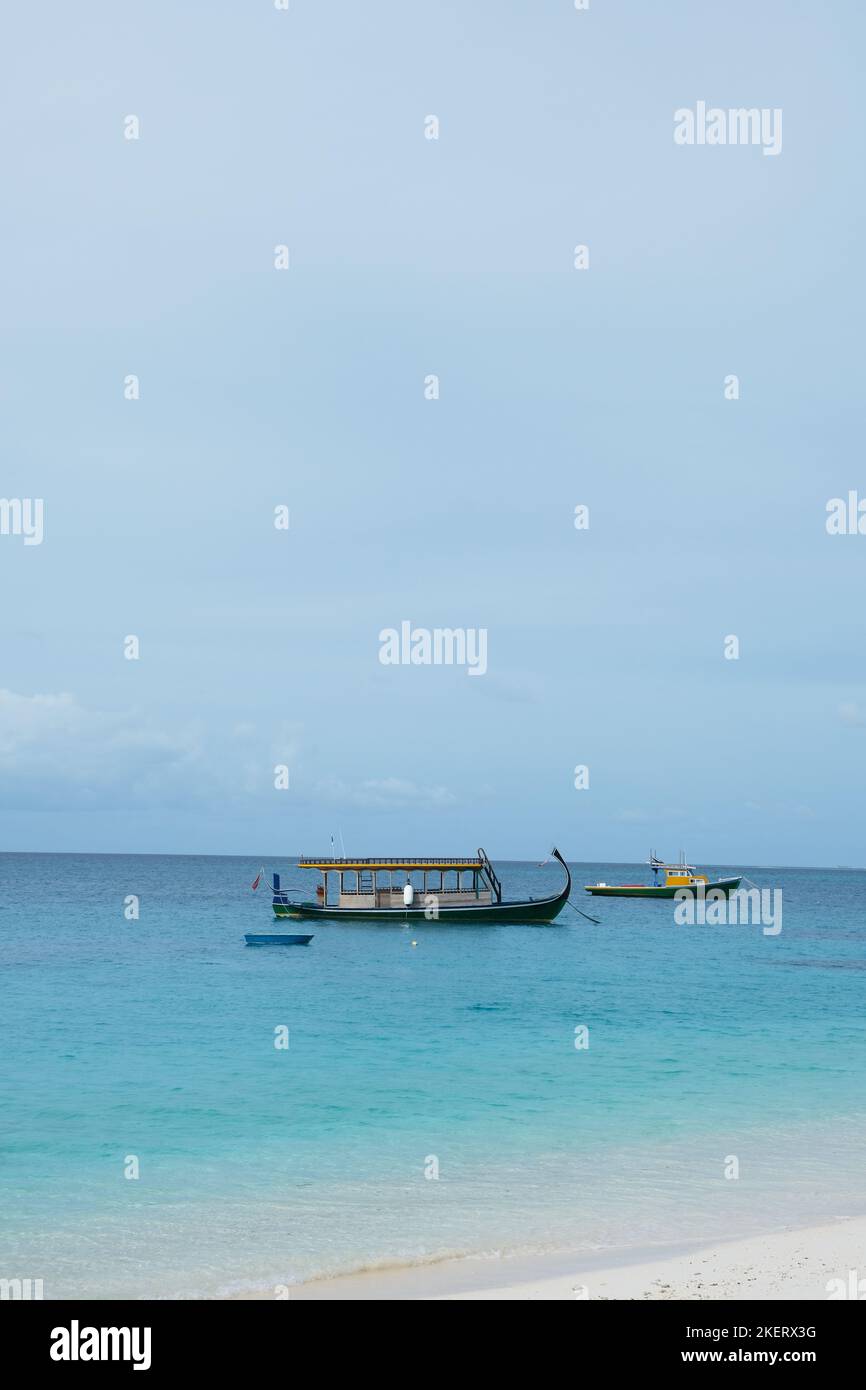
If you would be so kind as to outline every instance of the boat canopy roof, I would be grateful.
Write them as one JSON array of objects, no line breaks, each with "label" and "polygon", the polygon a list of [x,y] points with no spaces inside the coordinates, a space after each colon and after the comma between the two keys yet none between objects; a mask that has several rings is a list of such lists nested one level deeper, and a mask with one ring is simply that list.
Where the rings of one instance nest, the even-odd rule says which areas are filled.
[{"label": "boat canopy roof", "polygon": [[476,870],[485,866],[485,859],[480,856],[474,857],[434,857],[416,856],[388,858],[311,857],[301,856],[298,862],[299,867],[326,870],[390,870],[435,869],[452,870],[457,869]]}]

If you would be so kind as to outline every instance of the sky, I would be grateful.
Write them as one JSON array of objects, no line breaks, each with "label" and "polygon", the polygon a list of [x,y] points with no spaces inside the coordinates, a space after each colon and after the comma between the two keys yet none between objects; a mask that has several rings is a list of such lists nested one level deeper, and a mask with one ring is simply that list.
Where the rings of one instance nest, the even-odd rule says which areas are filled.
[{"label": "sky", "polygon": [[[43,500],[43,542],[0,533],[0,847],[8,850],[289,855],[328,852],[332,835],[352,853],[465,853],[482,844],[493,858],[541,859],[554,843],[571,859],[641,861],[651,849],[705,863],[866,865],[862,826],[866,764],[865,535],[828,535],[827,501],[866,489],[863,443],[864,7],[857,3],[595,0],[581,13],[567,0],[290,1],[63,4],[11,10],[3,20],[0,497]],[[487,667],[382,664],[380,632],[401,625],[486,631]],[[675,144],[675,110],[708,107],[782,110],[782,146]],[[575,246],[588,246],[589,268],[575,270]]]}]

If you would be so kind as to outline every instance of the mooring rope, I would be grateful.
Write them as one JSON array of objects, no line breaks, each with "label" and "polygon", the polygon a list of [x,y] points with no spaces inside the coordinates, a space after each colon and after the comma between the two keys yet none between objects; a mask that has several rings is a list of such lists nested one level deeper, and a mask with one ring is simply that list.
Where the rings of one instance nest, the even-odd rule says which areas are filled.
[{"label": "mooring rope", "polygon": [[582,916],[588,920],[596,924],[601,924],[601,919],[596,918],[584,912],[569,898],[567,901],[570,906]]}]

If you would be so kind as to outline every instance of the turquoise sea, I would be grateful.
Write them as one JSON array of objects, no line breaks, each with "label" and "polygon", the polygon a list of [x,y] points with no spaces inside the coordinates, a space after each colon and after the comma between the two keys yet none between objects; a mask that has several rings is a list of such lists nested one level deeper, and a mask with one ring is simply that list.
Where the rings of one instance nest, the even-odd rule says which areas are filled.
[{"label": "turquoise sea", "polygon": [[[224,1296],[382,1264],[415,1263],[455,1254],[642,1246],[721,1237],[866,1213],[866,872],[747,868],[756,884],[783,890],[783,932],[766,937],[759,926],[676,926],[671,903],[589,899],[583,882],[635,880],[645,872],[636,865],[575,865],[575,898],[602,921],[596,926],[569,910],[551,927],[318,925],[309,948],[246,949],[242,933],[271,928],[269,885],[249,892],[260,858],[5,854],[0,857],[0,937],[3,1027],[0,1170],[0,1277],[43,1278],[46,1297]],[[507,896],[541,895],[561,881],[557,865],[497,864]],[[130,893],[140,897],[140,919],[127,921],[122,906]],[[575,1028],[589,1029],[589,1048],[575,1049]],[[288,1028],[288,1048],[274,1047],[279,1028]],[[264,861],[293,880],[289,862]],[[737,1180],[724,1177],[732,1156],[740,1166]]]}]

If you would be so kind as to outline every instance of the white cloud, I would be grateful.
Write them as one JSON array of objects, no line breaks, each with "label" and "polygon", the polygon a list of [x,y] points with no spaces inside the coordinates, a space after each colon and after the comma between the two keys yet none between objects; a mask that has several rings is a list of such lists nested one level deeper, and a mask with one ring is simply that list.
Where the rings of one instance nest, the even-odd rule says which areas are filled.
[{"label": "white cloud", "polygon": [[685,818],[686,812],[681,808],[669,808],[650,810],[635,808],[624,808],[615,813],[613,820],[620,823],[649,824],[663,826],[672,821],[677,822]]},{"label": "white cloud", "polygon": [[[163,728],[154,717],[137,709],[102,711],[87,708],[71,693],[25,695],[0,689],[0,806],[16,810],[125,810],[145,806],[165,808],[223,805],[258,799],[282,813],[273,786],[275,764],[288,764],[299,799],[290,798],[291,809],[299,809],[304,797],[295,777],[301,758],[299,726],[283,721],[264,731],[245,721],[229,721],[223,731],[206,728],[198,721]],[[442,785],[423,786],[411,780],[397,777],[351,781],[333,777],[319,781],[312,789],[312,801],[368,808],[445,808],[455,805],[456,796]]]},{"label": "white cloud", "polygon": [[4,689],[0,691],[0,760],[4,804],[46,809],[77,806],[91,808],[98,805],[198,797],[210,777],[201,730],[193,725],[171,733],[161,729],[137,711],[104,712],[85,709],[71,693],[23,695]]},{"label": "white cloud", "polygon": [[352,805],[370,808],[375,807],[392,808],[412,806],[430,808],[453,806],[458,798],[444,786],[422,787],[412,781],[395,777],[382,779],[369,779],[352,785],[337,778],[324,779],[317,784],[316,791],[324,800],[346,805]]}]

